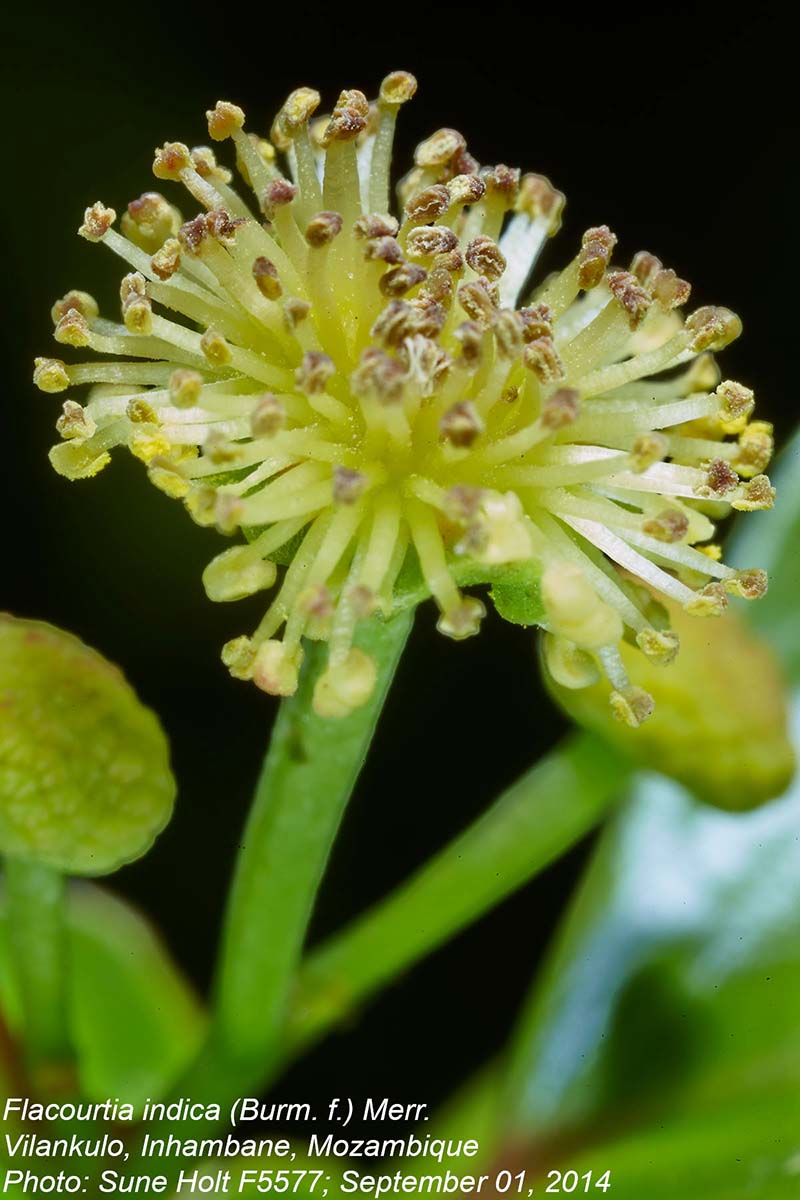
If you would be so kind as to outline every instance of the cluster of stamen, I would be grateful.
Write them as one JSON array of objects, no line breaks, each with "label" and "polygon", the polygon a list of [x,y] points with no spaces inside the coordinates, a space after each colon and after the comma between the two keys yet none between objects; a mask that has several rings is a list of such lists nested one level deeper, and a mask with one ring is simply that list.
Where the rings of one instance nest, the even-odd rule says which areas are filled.
[{"label": "cluster of stamen", "polygon": [[105,244],[126,262],[119,322],[103,319],[90,295],[73,290],[53,307],[56,342],[113,356],[99,361],[36,360],[35,381],[46,393],[91,384],[85,404],[66,399],[51,461],[69,479],[93,476],[123,444],[145,463],[153,484],[183,502],[195,521],[247,539],[215,557],[203,575],[209,597],[226,601],[278,586],[259,628],[226,644],[222,657],[233,675],[281,696],[296,690],[304,637],[327,640],[330,662],[315,686],[318,712],[343,716],[369,698],[376,667],[356,645],[358,622],[394,612],[397,576],[413,561],[440,611],[439,630],[456,639],[477,633],[485,606],[456,585],[457,565],[467,560],[487,570],[525,562],[539,567],[548,665],[560,682],[579,687],[604,673],[611,682],[614,712],[633,725],[650,713],[651,699],[629,682],[618,649],[626,630],[653,659],[667,664],[678,648],[652,595],[660,591],[701,616],[721,613],[730,593],[753,599],[767,586],[762,572],[728,569],[710,540],[721,511],[767,508],[775,495],[763,471],[771,453],[771,427],[751,420],[753,392],[719,376],[712,355],[739,334],[736,315],[710,306],[682,316],[690,286],[648,252],[636,254],[627,270],[611,265],[617,238],[605,225],[587,231],[573,260],[528,296],[526,284],[544,242],[559,229],[563,198],[544,177],[501,166],[481,168],[456,130],[440,129],[417,148],[414,167],[400,183],[401,218],[390,212],[390,163],[395,118],[417,87],[412,76],[399,71],[385,79],[375,104],[355,89],[343,92],[328,119],[316,120],[320,96],[306,87],[291,93],[266,139],[246,131],[242,109],[221,101],[207,116],[212,141],[232,141],[239,173],[256,197],[248,206],[210,148],[169,143],[155,153],[154,175],[183,184],[202,211],[187,221],[161,194],[150,191],[128,205],[117,230],[115,212],[99,203],[87,210],[80,234]]}]

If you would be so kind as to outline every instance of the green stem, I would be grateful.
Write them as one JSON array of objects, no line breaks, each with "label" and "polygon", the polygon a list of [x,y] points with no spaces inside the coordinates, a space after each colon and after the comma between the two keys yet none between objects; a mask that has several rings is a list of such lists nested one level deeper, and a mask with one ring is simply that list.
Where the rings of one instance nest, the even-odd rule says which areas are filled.
[{"label": "green stem", "polygon": [[22,1004],[26,1056],[31,1064],[57,1062],[66,1058],[69,1051],[67,973],[67,949],[65,915],[65,880],[61,874],[48,867],[8,857],[5,863],[5,887],[14,970]]},{"label": "green stem", "polygon": [[291,987],[298,966],[313,904],[337,830],[364,759],[412,622],[413,614],[405,613],[388,622],[372,621],[362,625],[358,644],[377,661],[379,679],[368,703],[340,721],[316,716],[312,707],[313,689],[325,651],[313,644],[307,656],[297,694],[282,703],[244,835],[228,905],[216,984],[212,1032],[206,1051],[191,1078],[183,1082],[182,1094],[204,1094],[264,1077],[276,1055]]},{"label": "green stem", "polygon": [[628,760],[599,739],[587,734],[575,735],[528,771],[475,823],[387,899],[311,955],[301,969],[285,1039],[286,1050],[291,1054],[313,1041],[375,990],[503,899],[572,846],[601,820],[631,774]]}]

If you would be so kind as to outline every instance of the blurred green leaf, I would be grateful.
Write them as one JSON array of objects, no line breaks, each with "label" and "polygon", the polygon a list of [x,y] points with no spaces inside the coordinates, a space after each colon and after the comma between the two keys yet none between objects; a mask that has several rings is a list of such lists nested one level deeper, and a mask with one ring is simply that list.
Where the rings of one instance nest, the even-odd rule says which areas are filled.
[{"label": "blurred green leaf", "polygon": [[[526,1008],[511,1058],[504,1107],[508,1141],[528,1146],[531,1165],[616,1171],[614,1195],[620,1197],[779,1197],[798,1194],[787,1189],[800,1164],[800,949],[800,784],[795,784],[781,800],[749,814],[733,815],[708,810],[667,780],[645,776],[631,800],[606,833],[547,966]],[[800,736],[800,705],[794,715],[795,742]]]},{"label": "blurred green leaf", "polygon": [[[147,922],[132,907],[90,883],[72,885],[67,912],[70,962],[70,1023],[83,1092],[90,1098],[118,1097],[136,1104],[163,1094],[185,1068],[199,1046],[205,1031],[205,1019],[199,1004]],[[21,1014],[9,962],[9,931],[0,892],[0,1004],[11,1029],[19,1027]]]},{"label": "blurred green leaf", "polygon": [[166,738],[155,715],[141,703],[118,669],[73,636],[47,624],[0,615],[0,853],[38,862],[71,874],[95,875],[107,873],[145,853],[171,816],[175,793]]}]

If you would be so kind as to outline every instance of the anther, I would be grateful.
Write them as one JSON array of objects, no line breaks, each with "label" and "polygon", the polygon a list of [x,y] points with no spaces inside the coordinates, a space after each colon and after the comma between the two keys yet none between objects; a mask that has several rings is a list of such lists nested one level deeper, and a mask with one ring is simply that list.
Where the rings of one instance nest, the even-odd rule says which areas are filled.
[{"label": "anther", "polygon": [[565,375],[564,366],[552,339],[548,337],[542,337],[527,344],[524,349],[522,357],[524,365],[536,375],[540,382],[547,384],[559,382]]},{"label": "anther", "polygon": [[282,294],[282,287],[278,277],[277,269],[273,263],[265,257],[261,256],[254,260],[251,270],[254,280],[261,293],[270,300],[277,300]]},{"label": "anther", "polygon": [[415,151],[414,160],[417,166],[427,168],[446,165],[458,154],[466,148],[466,141],[462,134],[452,129],[444,128],[439,130],[418,145]]},{"label": "anther", "polygon": [[644,520],[642,524],[642,531],[657,540],[667,543],[675,543],[681,541],[689,530],[689,521],[687,515],[678,509],[666,509],[661,512]]},{"label": "anther", "polygon": [[458,237],[452,230],[445,226],[421,226],[411,231],[408,237],[406,251],[409,258],[417,260],[424,260],[440,254],[456,250],[459,245]]},{"label": "anther", "polygon": [[215,366],[223,366],[228,364],[232,357],[231,349],[223,335],[214,329],[207,329],[202,336],[200,344],[203,353],[208,361]]},{"label": "anther", "polygon": [[129,203],[121,218],[121,231],[131,242],[150,253],[154,253],[163,245],[167,238],[174,236],[180,224],[180,216],[176,208],[157,192],[147,192]]},{"label": "anther", "polygon": [[154,177],[165,180],[179,180],[182,171],[192,167],[191,154],[186,144],[177,143],[165,143],[163,147],[156,150],[152,169]]},{"label": "anther", "polygon": [[328,146],[334,142],[347,142],[356,139],[366,127],[369,110],[369,105],[363,93],[353,88],[341,93],[322,137],[323,146]]},{"label": "anther", "polygon": [[457,293],[460,305],[469,318],[485,329],[491,328],[494,324],[496,308],[488,289],[482,280],[462,284]]},{"label": "anther", "polygon": [[415,224],[427,224],[433,222],[444,214],[450,206],[451,194],[447,187],[443,185],[434,185],[415,194],[407,203],[405,207],[405,214],[408,220]]},{"label": "anther", "polygon": [[502,309],[497,312],[494,327],[494,334],[499,355],[504,358],[511,360],[516,358],[520,355],[523,345],[523,322],[519,313],[511,309]]},{"label": "anther", "polygon": [[296,369],[295,376],[298,387],[308,395],[319,394],[325,391],[328,382],[335,373],[335,364],[329,355],[319,351],[309,351],[304,354],[301,365]]},{"label": "anther", "polygon": [[473,173],[456,175],[447,185],[450,204],[460,207],[475,204],[482,199],[486,192],[486,184],[481,177]]},{"label": "anther", "polygon": [[466,261],[473,270],[491,281],[495,281],[501,277],[506,268],[506,260],[500,249],[493,239],[485,235],[479,235],[471,241],[467,247],[465,254]]},{"label": "anther", "polygon": [[554,187],[546,177],[537,174],[529,173],[522,176],[515,207],[517,211],[525,213],[532,219],[545,218],[548,222],[548,232],[551,236],[557,232],[561,223],[561,216],[565,202],[565,196]]},{"label": "anther", "polygon": [[218,141],[226,140],[243,128],[245,121],[244,111],[239,107],[227,101],[217,101],[214,109],[206,112],[209,134],[213,140]]},{"label": "anther", "polygon": [[632,273],[621,271],[610,271],[605,278],[613,297],[625,313],[631,330],[635,330],[641,322],[649,309],[651,301],[647,292],[637,281],[636,277]]},{"label": "anther", "polygon": [[45,393],[54,394],[64,391],[69,386],[69,379],[65,363],[61,360],[48,357],[37,357],[34,361],[33,381],[35,386]]},{"label": "anther", "polygon": [[387,264],[396,265],[403,263],[404,259],[401,247],[396,238],[392,236],[382,236],[369,239],[364,244],[364,258],[369,261],[381,261]]},{"label": "anther", "polygon": [[392,215],[376,214],[369,214],[358,217],[353,225],[353,232],[358,239],[372,239],[386,237],[395,237],[399,229],[399,222]]},{"label": "anther", "polygon": [[78,230],[79,235],[91,242],[97,242],[101,240],[116,220],[116,213],[113,208],[107,207],[100,202],[96,203],[85,210],[83,223]]},{"label": "anther", "polygon": [[743,486],[743,494],[732,501],[732,508],[741,511],[753,511],[771,509],[775,503],[776,492],[768,477],[762,474],[756,476]]},{"label": "anther", "polygon": [[271,140],[279,150],[287,150],[300,131],[305,127],[320,104],[320,94],[311,88],[299,88],[292,92],[275,118],[270,133]]},{"label": "anther", "polygon": [[75,347],[83,347],[89,345],[89,326],[86,317],[75,308],[71,308],[59,320],[54,331],[54,337],[57,342]]},{"label": "anther", "polygon": [[417,89],[417,79],[411,74],[404,71],[395,71],[386,76],[380,85],[379,98],[381,104],[388,107],[398,107],[412,99]]},{"label": "anther", "polygon": [[612,692],[609,698],[612,711],[617,720],[632,728],[637,728],[653,714],[655,707],[654,700],[650,694],[641,688],[630,686],[622,690],[616,690]]},{"label": "anther", "polygon": [[97,303],[90,294],[79,290],[72,290],[53,304],[51,311],[51,317],[55,325],[71,309],[75,309],[89,321],[94,320],[100,312]]},{"label": "anther", "polygon": [[725,308],[706,306],[697,310],[688,317],[685,324],[687,330],[691,335],[690,348],[697,353],[704,350],[719,351],[739,336],[742,328],[741,320],[736,314]]},{"label": "anther", "polygon": [[271,437],[285,427],[287,416],[285,407],[279,398],[269,392],[260,397],[250,416],[250,431],[253,438],[266,437]]},{"label": "anther", "polygon": [[87,438],[92,436],[96,430],[96,424],[88,415],[81,405],[73,401],[68,400],[63,403],[62,413],[56,423],[56,428],[61,437],[67,440],[75,438]]},{"label": "anther", "polygon": [[411,263],[404,263],[387,271],[380,279],[379,286],[382,293],[386,296],[392,298],[401,297],[425,280],[428,273],[421,266]]},{"label": "anther", "polygon": [[575,422],[580,414],[579,393],[575,389],[567,388],[562,388],[553,393],[543,404],[540,418],[542,426],[553,431],[563,428]]},{"label": "anther", "polygon": [[204,378],[196,371],[189,368],[179,368],[172,372],[169,379],[169,391],[172,402],[177,408],[190,408],[195,406],[199,400]]},{"label": "anther", "polygon": [[523,327],[523,340],[527,343],[543,338],[551,338],[553,333],[552,324],[552,314],[548,305],[541,303],[535,306],[523,307],[519,312]]},{"label": "anther", "polygon": [[310,220],[306,228],[305,237],[310,246],[317,248],[328,245],[341,231],[343,223],[341,215],[336,212],[324,211],[319,213]]},{"label": "anther", "polygon": [[340,505],[353,505],[364,493],[367,486],[367,477],[358,471],[338,465],[334,467],[332,495],[334,503]]},{"label": "anther", "polygon": [[610,260],[617,239],[608,226],[592,227],[583,234],[581,249],[578,256],[578,285],[584,290],[590,290],[600,283]]},{"label": "anther", "polygon": [[745,428],[747,421],[755,407],[754,391],[734,381],[727,380],[720,383],[716,390],[716,394],[720,401],[719,418],[724,432],[730,434],[741,432]]},{"label": "anther", "polygon": [[724,581],[724,586],[728,592],[748,600],[759,599],[765,595],[768,589],[768,577],[765,570],[757,568],[751,568],[738,571]]},{"label": "anther", "polygon": [[628,464],[631,470],[637,473],[642,473],[654,464],[665,459],[669,451],[669,442],[665,435],[657,431],[652,431],[640,434],[636,437],[628,458]]},{"label": "anther", "polygon": [[161,280],[166,280],[172,277],[180,266],[181,248],[179,241],[175,238],[168,238],[151,259],[151,266],[154,274]]},{"label": "anther", "polygon": [[667,665],[673,661],[679,652],[679,637],[672,630],[658,630],[651,628],[646,628],[637,635],[636,640],[638,646],[649,659],[659,665]]},{"label": "anther", "polygon": [[470,400],[463,400],[456,403],[444,413],[440,421],[440,432],[442,439],[457,448],[469,448],[483,431],[484,425]]},{"label": "anther", "polygon": [[708,463],[703,483],[695,488],[695,494],[705,499],[721,499],[736,489],[739,484],[739,476],[731,467],[729,463],[722,459],[715,459]]},{"label": "anther", "polygon": [[298,194],[298,188],[287,180],[281,178],[270,181],[262,200],[262,211],[268,220],[274,220],[277,209],[292,203]]}]

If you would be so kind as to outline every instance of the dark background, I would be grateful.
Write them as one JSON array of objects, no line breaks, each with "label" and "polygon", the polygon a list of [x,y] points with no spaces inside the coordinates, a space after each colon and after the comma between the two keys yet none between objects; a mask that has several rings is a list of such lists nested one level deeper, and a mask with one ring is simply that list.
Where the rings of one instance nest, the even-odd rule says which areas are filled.
[{"label": "dark background", "polygon": [[[31,386],[32,357],[53,352],[49,306],[70,287],[85,288],[113,307],[122,265],[74,235],[85,205],[99,198],[117,209],[150,186],[151,148],[165,140],[207,141],[203,111],[221,97],[242,104],[253,129],[266,130],[285,93],[302,83],[318,87],[329,104],[344,85],[373,93],[386,71],[402,67],[417,74],[421,91],[402,114],[396,163],[407,164],[415,143],[442,124],[457,126],[481,162],[504,162],[545,173],[569,196],[565,225],[547,262],[567,261],[583,228],[606,221],[620,236],[622,256],[649,248],[693,282],[696,303],[724,303],[743,316],[746,336],[723,356],[725,374],[756,388],[760,407],[784,435],[795,421],[793,376],[797,318],[796,121],[790,97],[798,67],[783,52],[790,35],[775,16],[746,22],[658,4],[650,17],[620,6],[588,21],[579,7],[429,6],[320,7],[278,5],[154,6],[20,6],[4,19],[4,120],[2,380],[0,607],[71,629],[122,666],[144,700],[159,712],[171,740],[181,794],[176,819],[148,857],[112,881],[158,923],[179,960],[199,986],[206,987],[233,857],[276,702],[228,676],[217,657],[221,643],[258,622],[262,601],[215,607],[205,601],[199,575],[220,542],[149,485],[141,466],[123,453],[97,480],[70,484],[54,475],[46,458],[60,404]],[[497,792],[556,740],[564,726],[539,686],[532,635],[489,617],[482,637],[457,645],[437,635],[432,607],[424,606],[338,844],[313,928],[318,939],[388,890],[484,808]],[[589,847],[584,845],[414,971],[369,1007],[354,1027],[332,1037],[279,1086],[283,1099],[371,1092],[436,1102],[502,1044],[533,969],[557,922]]]}]

